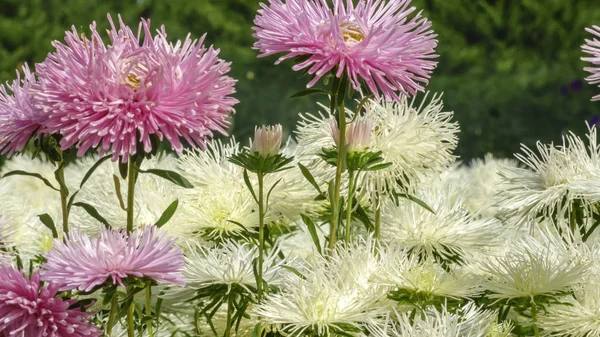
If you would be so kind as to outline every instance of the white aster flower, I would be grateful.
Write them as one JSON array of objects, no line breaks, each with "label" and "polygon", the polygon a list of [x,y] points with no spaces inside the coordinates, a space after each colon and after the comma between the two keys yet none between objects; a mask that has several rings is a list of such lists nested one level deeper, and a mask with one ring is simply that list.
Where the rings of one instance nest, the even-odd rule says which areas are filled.
[{"label": "white aster flower", "polygon": [[[293,259],[298,258],[304,260],[311,260],[318,255],[318,251],[306,224],[302,220],[294,222],[290,227],[295,228],[295,230],[281,237],[279,241],[279,245],[283,254],[287,257]],[[321,226],[316,226],[317,234],[319,238],[319,243],[323,246],[326,241],[326,237],[329,232],[329,224],[327,222]]]},{"label": "white aster flower", "polygon": [[[452,299],[467,298],[479,295],[482,291],[480,284],[481,279],[460,267],[456,266],[449,272],[436,263],[430,260],[422,261],[417,255],[411,254],[406,249],[388,248],[380,253],[382,262],[374,277],[377,283],[393,288],[392,293],[417,295],[418,298],[435,298],[439,299],[448,298]],[[431,304],[429,303],[412,303],[418,306]]]},{"label": "white aster flower", "polygon": [[508,245],[511,249],[504,256],[478,261],[481,266],[481,271],[489,277],[482,286],[491,292],[490,298],[509,300],[523,298],[534,300],[536,296],[558,296],[582,282],[588,271],[588,263],[581,261],[577,258],[578,254],[558,238],[546,234],[539,238],[527,237]]},{"label": "white aster flower", "polygon": [[575,203],[579,203],[589,215],[591,211],[591,204],[600,202],[600,184],[596,183],[600,175],[600,147],[597,142],[596,128],[592,125],[587,136],[588,144],[579,137],[571,133],[563,138],[563,144],[559,146],[537,143],[538,156],[534,151],[524,146],[522,148],[523,153],[515,156],[528,168],[516,168],[504,167],[499,171],[503,181],[498,201],[501,205],[501,216],[510,219],[520,225],[544,217],[549,217],[554,219],[567,217],[573,209]]},{"label": "white aster flower", "polygon": [[[429,174],[441,172],[456,159],[452,152],[457,144],[458,125],[450,120],[453,114],[444,111],[440,95],[434,95],[430,100],[426,95],[420,104],[405,97],[400,103],[370,100],[364,107],[365,111],[358,120],[372,125],[371,137],[364,137],[360,139],[369,139],[368,150],[374,152],[381,151],[384,162],[388,162],[392,165],[382,170],[364,172],[363,189],[372,196],[386,194],[392,190],[407,191],[413,189],[419,179]],[[336,146],[332,134],[332,125],[336,125],[335,120],[328,108],[323,106],[325,113],[317,115],[302,115],[296,132],[299,146],[302,150],[300,156],[303,163],[324,183],[332,179],[335,169],[316,156],[324,149]],[[354,113],[347,110],[348,115],[353,119]]]},{"label": "white aster flower", "polygon": [[[233,241],[225,241],[221,247],[208,247],[196,242],[188,242],[188,250],[185,260],[187,265],[184,274],[186,278],[187,288],[199,289],[213,285],[227,285],[229,290],[234,285],[241,286],[249,292],[256,287],[256,280],[253,269],[253,262],[258,256],[258,247],[252,247],[247,243],[240,243]],[[282,276],[283,268],[280,266],[284,263],[277,258],[278,248],[270,250],[264,258],[263,271],[263,280],[269,284],[278,285]]]},{"label": "white aster flower", "polygon": [[543,335],[548,336],[592,337],[600,337],[600,283],[588,283],[574,289],[574,294],[561,299],[559,304],[554,304],[547,307],[545,314],[539,317],[539,327],[543,329]]},{"label": "white aster flower", "polygon": [[290,273],[286,274],[283,284],[282,292],[268,295],[265,301],[254,307],[252,312],[262,324],[271,329],[280,331],[289,336],[300,336],[307,332],[322,336],[342,331],[353,336],[358,336],[362,328],[369,324],[374,324],[387,310],[388,305],[385,298],[387,288],[373,283],[370,276],[378,265],[373,249],[373,244],[364,244],[354,244],[345,249],[341,249],[329,259],[322,256],[311,263],[298,268],[304,277],[300,277]]},{"label": "white aster flower", "polygon": [[[240,235],[245,230],[254,231],[258,225],[258,215],[256,202],[245,183],[243,176],[243,168],[228,161],[228,159],[242,150],[236,140],[232,139],[225,144],[218,140],[208,142],[206,151],[195,150],[187,152],[179,158],[178,167],[184,176],[190,180],[194,188],[186,190],[183,199],[184,216],[186,220],[187,232],[193,235],[202,234],[211,237],[224,237]],[[298,168],[295,168],[267,175],[264,182],[265,195],[270,191],[265,219],[267,223],[275,221],[291,222],[299,218],[299,213],[310,213],[320,205],[314,199],[316,193],[309,184],[306,184]],[[256,176],[249,172],[250,182],[256,192],[258,186]],[[287,156],[289,149],[283,149]]]},{"label": "white aster flower", "polygon": [[[6,161],[1,171],[3,177],[0,182],[0,193],[5,196],[0,206],[0,213],[12,220],[11,233],[5,240],[14,246],[25,263],[36,255],[43,253],[52,247],[52,232],[39,220],[38,215],[46,213],[53,218],[58,235],[62,235],[62,217],[60,197],[59,192],[48,187],[41,180],[34,177],[18,175],[4,177],[6,173],[18,170],[38,174],[45,178],[55,187],[59,186],[54,176],[55,167],[49,162],[38,158],[32,159],[25,156],[15,156]],[[69,190],[74,189],[78,182],[73,182],[72,179],[67,179]],[[64,174],[69,178],[69,174]]]},{"label": "white aster flower", "polygon": [[370,328],[373,337],[493,337],[501,337],[508,336],[510,332],[510,326],[496,324],[495,319],[496,314],[491,311],[483,311],[476,307],[473,303],[469,303],[458,311],[453,313],[449,312],[444,306],[440,312],[432,308],[425,311],[423,315],[418,315],[412,320],[409,313],[399,314],[395,312],[393,317],[388,319],[385,325],[375,326]]},{"label": "white aster flower", "polygon": [[435,179],[431,179],[416,193],[417,197],[431,207],[434,213],[411,200],[401,199],[397,202],[389,201],[383,205],[381,213],[381,237],[384,242],[406,248],[413,254],[435,260],[442,263],[454,262],[463,263],[468,255],[490,251],[500,244],[505,231],[498,220],[491,218],[479,218],[467,211],[457,194],[460,189],[458,186]]}]

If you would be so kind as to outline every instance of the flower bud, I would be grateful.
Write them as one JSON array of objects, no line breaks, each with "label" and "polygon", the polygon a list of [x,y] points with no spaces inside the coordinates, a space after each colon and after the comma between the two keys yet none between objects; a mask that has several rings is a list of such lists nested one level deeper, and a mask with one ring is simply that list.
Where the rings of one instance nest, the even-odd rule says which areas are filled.
[{"label": "flower bud", "polygon": [[[370,145],[372,126],[372,122],[366,118],[362,120],[357,120],[347,125],[346,132],[346,137],[345,142],[347,146],[348,153],[356,152],[360,152],[366,148]],[[331,128],[332,130],[332,136],[337,147],[339,148],[339,129],[336,122],[332,122]]]},{"label": "flower bud", "polygon": [[251,148],[251,153],[257,153],[263,157],[274,156],[278,154],[281,146],[282,138],[282,126],[279,124],[272,126],[261,126],[260,128],[256,127],[255,130],[255,134],[253,142]]}]

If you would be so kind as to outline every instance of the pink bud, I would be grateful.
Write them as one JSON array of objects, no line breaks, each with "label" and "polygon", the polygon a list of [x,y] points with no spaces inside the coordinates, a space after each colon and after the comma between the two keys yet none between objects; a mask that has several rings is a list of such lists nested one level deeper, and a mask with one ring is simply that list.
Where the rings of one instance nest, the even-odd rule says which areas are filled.
[{"label": "pink bud", "polygon": [[260,128],[256,127],[255,130],[255,134],[253,142],[251,148],[251,153],[259,153],[262,157],[274,156],[278,154],[281,146],[282,138],[282,126],[279,124],[272,126],[261,126]]},{"label": "pink bud", "polygon": [[[357,120],[347,125],[345,142],[346,143],[348,152],[358,152],[363,150],[370,145],[372,126],[372,122],[367,119]],[[339,148],[339,129],[336,122],[332,120],[331,129],[332,136],[337,147]]]}]

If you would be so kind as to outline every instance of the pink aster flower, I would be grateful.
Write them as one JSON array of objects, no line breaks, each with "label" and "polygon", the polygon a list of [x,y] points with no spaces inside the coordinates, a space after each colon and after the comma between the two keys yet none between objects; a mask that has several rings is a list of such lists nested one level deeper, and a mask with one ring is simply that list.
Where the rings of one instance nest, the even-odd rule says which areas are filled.
[{"label": "pink aster flower", "polygon": [[146,277],[159,281],[179,284],[183,284],[183,276],[181,272],[185,266],[181,250],[174,245],[175,240],[166,237],[164,233],[157,234],[157,227],[149,226],[132,233],[128,238],[125,232],[108,229],[102,229],[99,238],[90,238],[86,235],[76,231],[70,234],[70,238],[65,244],[55,238],[54,248],[45,255],[48,262],[43,265],[42,274],[43,280],[61,285],[60,291],[76,289],[88,292],[107,281],[124,286],[123,280],[129,276]]},{"label": "pink aster flower", "polygon": [[112,150],[114,161],[120,156],[123,161],[137,152],[137,143],[142,142],[145,153],[152,150],[151,134],[162,140],[164,136],[178,153],[183,151],[182,138],[192,145],[203,147],[214,131],[226,134],[225,128],[229,125],[228,118],[234,111],[233,106],[239,101],[229,96],[234,93],[235,80],[227,75],[231,65],[218,57],[219,50],[203,47],[204,35],[199,41],[191,39],[189,35],[184,42],[169,43],[164,26],[153,37],[150,31],[150,20],[141,20],[137,35],[119,19],[120,25],[118,31],[109,15],[112,28],[109,32],[111,44],[105,45],[96,29],[95,22],[90,26],[91,37],[87,38],[73,27],[71,32],[66,33],[65,44],[55,41],[56,52],[49,54],[44,62],[36,65],[40,84],[35,87],[35,96],[39,103],[49,115],[47,130],[52,133],[57,132],[62,133],[61,147],[66,148],[76,145],[80,157],[90,148],[99,148],[101,153]]},{"label": "pink aster flower", "polygon": [[[586,43],[582,47],[584,53],[592,55],[589,57],[583,57],[582,60],[588,62],[592,63],[593,66],[584,68],[584,70],[589,72],[592,74],[585,79],[590,83],[594,85],[600,83],[600,40],[596,39],[596,37],[600,38],[600,26],[594,26],[591,28],[586,28],[586,32],[587,31],[595,36],[593,40],[586,39]],[[596,95],[591,99],[595,101],[600,100],[600,95]]]},{"label": "pink aster flower", "polygon": [[278,59],[277,64],[286,59],[300,57],[300,61],[292,69],[296,71],[304,69],[314,76],[308,87],[312,86],[324,75],[332,70],[336,71],[335,76],[340,77],[345,71],[355,90],[360,87],[360,78],[364,81],[371,92],[378,97],[380,92],[389,100],[399,100],[397,90],[406,95],[423,90],[423,86],[419,82],[426,84],[437,62],[430,60],[436,57],[434,50],[437,45],[436,36],[430,28],[432,24],[418,13],[411,19],[407,18],[416,8],[409,7],[411,0],[361,0],[355,7],[351,0],[333,0],[333,10],[329,7],[326,0],[288,0],[284,3],[280,0],[270,0],[268,5],[262,4],[255,19],[254,36],[258,40],[253,47],[261,52],[260,56],[267,56],[279,53],[287,53]]},{"label": "pink aster flower", "polygon": [[36,82],[34,74],[30,72],[28,65],[26,64],[22,66],[23,74],[23,79],[17,70],[17,78],[9,85],[0,85],[0,147],[2,154],[8,154],[9,157],[16,151],[22,151],[30,139],[40,127],[44,119],[44,114],[38,109],[34,107],[32,96],[30,93],[31,88]]},{"label": "pink aster flower", "polygon": [[101,336],[102,332],[96,327],[88,322],[90,314],[82,311],[78,308],[68,309],[78,301],[75,300],[67,300],[57,297],[58,286],[51,284],[40,285],[39,271],[37,270],[27,279],[20,271],[8,266],[0,266],[0,337],[68,337]]}]

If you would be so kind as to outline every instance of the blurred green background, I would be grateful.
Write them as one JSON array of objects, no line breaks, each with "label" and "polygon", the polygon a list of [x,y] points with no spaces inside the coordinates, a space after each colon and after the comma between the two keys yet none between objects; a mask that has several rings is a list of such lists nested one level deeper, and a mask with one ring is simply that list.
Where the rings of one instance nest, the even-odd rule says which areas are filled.
[{"label": "blurred green background", "polygon": [[[585,130],[585,121],[595,121],[600,113],[600,103],[591,103],[590,98],[600,90],[585,83],[581,47],[585,38],[591,36],[584,31],[585,27],[600,23],[600,3],[596,0],[413,0],[414,4],[433,22],[433,28],[439,35],[439,63],[428,88],[433,91],[444,91],[446,107],[454,112],[462,130],[457,154],[464,160],[482,156],[487,152],[506,157],[517,151],[520,143],[531,145],[538,141],[559,141],[562,134],[570,129],[582,135]],[[291,62],[274,67],[275,57],[256,59],[257,51],[252,50],[252,23],[260,0],[108,0],[104,1],[72,0],[0,0],[0,82],[14,79],[16,68],[24,62],[41,62],[52,49],[51,40],[63,40],[64,32],[74,25],[81,32],[87,31],[89,24],[96,20],[101,31],[109,26],[105,15],[120,13],[127,24],[136,26],[140,17],[151,18],[154,28],[164,24],[171,39],[182,39],[190,32],[195,39],[208,31],[207,42],[221,49],[221,57],[233,62],[232,76],[238,79],[236,98],[240,99],[231,132],[244,142],[251,134],[256,123],[282,123],[289,134],[297,121],[297,113],[318,110],[313,98],[286,99],[292,94],[304,88],[308,78],[290,70]]]}]

